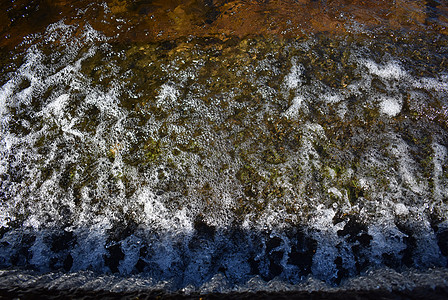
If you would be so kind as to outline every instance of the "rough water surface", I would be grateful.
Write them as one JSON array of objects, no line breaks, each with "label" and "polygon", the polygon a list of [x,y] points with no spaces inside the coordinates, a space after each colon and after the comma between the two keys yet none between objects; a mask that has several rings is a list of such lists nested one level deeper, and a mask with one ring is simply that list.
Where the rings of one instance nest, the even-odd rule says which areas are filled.
[{"label": "rough water surface", "polygon": [[[12,51],[2,48],[0,86],[0,246],[1,288],[13,283],[22,288],[37,286],[41,288],[109,290],[120,285],[148,289],[192,293],[305,290],[311,281],[322,292],[337,286],[347,290],[368,289],[395,276],[401,279],[382,288],[391,290],[429,286],[418,277],[432,278],[432,288],[445,286],[448,249],[448,106],[447,39],[442,31],[422,32],[410,27],[403,30],[371,30],[349,27],[350,31],[323,32],[304,35],[275,35],[201,34],[164,39],[122,41],[106,30],[100,31],[88,24],[62,20],[49,24],[42,33],[29,35]],[[443,8],[438,8],[437,22],[441,22]],[[104,2],[104,11],[117,9]]]}]

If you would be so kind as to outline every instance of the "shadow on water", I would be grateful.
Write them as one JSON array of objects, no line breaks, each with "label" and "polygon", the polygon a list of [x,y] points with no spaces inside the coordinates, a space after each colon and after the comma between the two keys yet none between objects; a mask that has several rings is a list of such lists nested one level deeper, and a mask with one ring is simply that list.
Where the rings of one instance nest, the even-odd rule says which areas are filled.
[{"label": "shadow on water", "polygon": [[[153,283],[168,282],[167,290],[179,291],[191,286],[196,289],[217,280],[221,290],[231,289],[236,285],[245,284],[256,276],[262,280],[255,290],[262,289],[266,282],[278,280],[287,284],[299,284],[310,276],[336,286],[373,268],[384,267],[399,271],[415,268],[424,270],[434,267],[447,267],[448,246],[447,242],[448,230],[433,223],[431,236],[424,236],[403,223],[397,223],[398,232],[394,232],[395,236],[385,236],[379,237],[385,245],[377,245],[378,237],[373,236],[374,232],[361,222],[354,219],[334,217],[333,224],[337,229],[333,235],[305,226],[297,226],[282,230],[266,230],[262,231],[246,230],[239,227],[220,229],[208,225],[198,218],[191,232],[149,231],[133,224],[118,223],[104,232],[96,232],[88,228],[67,229],[25,230],[19,228],[6,230],[2,228],[0,243],[0,267],[45,272],[64,272],[92,271],[99,276],[112,273],[121,276],[138,276],[151,279]],[[387,247],[387,243],[395,244],[395,249]],[[428,246],[423,249],[416,243],[422,243]],[[402,234],[401,241],[396,240],[398,234]]]}]

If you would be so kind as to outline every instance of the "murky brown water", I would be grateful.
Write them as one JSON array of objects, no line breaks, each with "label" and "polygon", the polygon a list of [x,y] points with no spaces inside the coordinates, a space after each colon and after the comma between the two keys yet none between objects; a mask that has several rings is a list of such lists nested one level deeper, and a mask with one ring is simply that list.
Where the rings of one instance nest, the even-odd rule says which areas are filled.
[{"label": "murky brown water", "polygon": [[171,0],[138,1],[112,0],[106,1],[107,7],[100,3],[82,0],[66,1],[35,0],[31,1],[18,0],[16,1],[2,1],[0,8],[0,46],[11,48],[21,42],[24,36],[42,31],[48,25],[62,19],[68,24],[91,24],[94,29],[101,31],[121,42],[150,42],[168,40],[186,36],[227,38],[231,36],[243,37],[249,35],[277,36],[282,37],[298,37],[320,32],[345,33],[355,30],[380,28],[384,30],[411,30],[447,34],[448,8],[446,1],[408,1],[404,0],[390,1],[381,0],[371,1],[345,1],[341,0],[327,1],[305,0],[189,0],[185,1]]}]

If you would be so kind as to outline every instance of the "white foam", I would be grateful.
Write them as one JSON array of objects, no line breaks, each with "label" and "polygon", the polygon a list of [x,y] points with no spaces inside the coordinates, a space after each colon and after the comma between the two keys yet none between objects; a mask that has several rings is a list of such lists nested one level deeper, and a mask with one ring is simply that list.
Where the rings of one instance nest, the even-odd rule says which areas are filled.
[{"label": "white foam", "polygon": [[400,66],[398,62],[392,61],[387,62],[385,65],[382,65],[378,64],[371,60],[365,60],[361,62],[363,63],[362,64],[367,67],[370,73],[382,78],[391,80],[392,79],[397,80],[402,79],[402,78],[407,76],[407,72]]},{"label": "white foam", "polygon": [[302,103],[304,102],[304,98],[301,96],[297,96],[292,100],[292,104],[283,114],[284,116],[288,118],[297,118],[299,113],[299,111],[302,107]]},{"label": "white foam", "polygon": [[331,104],[335,104],[341,102],[343,99],[342,95],[338,94],[324,94],[322,98],[326,103]]},{"label": "white foam", "polygon": [[89,43],[90,42],[105,42],[109,40],[110,39],[100,32],[94,29],[90,24],[86,24],[84,28],[83,29],[83,33],[81,37],[82,41]]},{"label": "white foam", "polygon": [[302,65],[297,65],[293,59],[293,63],[289,73],[285,76],[284,81],[284,83],[287,89],[291,90],[296,89],[300,86],[302,85],[302,81],[301,77],[303,73],[304,69]]},{"label": "white foam", "polygon": [[409,147],[405,141],[397,134],[390,134],[391,141],[391,145],[388,149],[391,154],[398,160],[399,169],[399,173],[406,186],[410,189],[415,193],[419,195],[423,194],[425,190],[425,183],[418,179],[422,177],[422,175],[417,173],[417,169],[416,162],[412,158]]},{"label": "white foam", "polygon": [[380,105],[380,111],[384,114],[389,115],[387,116],[393,117],[397,116],[401,111],[402,108],[402,104],[400,100],[392,98],[385,98],[381,100]]},{"label": "white foam", "polygon": [[193,228],[193,223],[188,215],[189,211],[185,206],[180,210],[173,212],[169,211],[165,205],[160,201],[160,197],[156,196],[150,187],[143,187],[136,193],[137,197],[136,201],[142,205],[145,216],[144,221],[146,225],[150,228],[166,230],[179,230],[185,232],[192,232]]},{"label": "white foam", "polygon": [[157,95],[157,99],[160,104],[165,105],[171,105],[175,104],[179,95],[179,91],[177,90],[175,86],[169,83],[164,83],[160,88],[159,94]]},{"label": "white foam", "polygon": [[397,203],[396,205],[395,203],[395,214],[402,216],[409,214],[409,211],[405,204],[401,203]]},{"label": "white foam", "polygon": [[412,83],[413,87],[415,88],[431,90],[439,92],[444,92],[448,91],[448,78],[446,77],[441,76],[441,78],[427,78],[415,79]]},{"label": "white foam", "polygon": [[343,199],[343,195],[342,194],[337,188],[333,187],[332,187],[330,188],[329,188],[327,192],[330,194],[332,194],[340,199]]},{"label": "white foam", "polygon": [[0,206],[0,228],[2,227],[6,228],[10,226],[8,226],[9,220],[10,222],[12,218],[10,216],[10,208],[6,206],[8,205],[3,203]]},{"label": "white foam", "polygon": [[68,104],[70,98],[70,94],[62,94],[50,103],[49,103],[45,109],[45,111],[47,111],[53,113],[56,118],[61,118],[64,112],[65,108]]},{"label": "white foam", "polygon": [[433,179],[434,189],[433,193],[435,198],[439,201],[448,196],[448,190],[446,189],[446,185],[447,181],[444,179],[443,172],[443,164],[446,160],[447,156],[447,151],[446,147],[435,142],[432,144],[433,154],[434,152],[433,161]]}]

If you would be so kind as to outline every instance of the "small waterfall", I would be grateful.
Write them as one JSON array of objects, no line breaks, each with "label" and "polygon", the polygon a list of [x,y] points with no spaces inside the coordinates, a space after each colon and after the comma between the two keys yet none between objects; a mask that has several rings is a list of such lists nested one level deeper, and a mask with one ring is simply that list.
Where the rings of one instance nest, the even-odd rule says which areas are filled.
[{"label": "small waterfall", "polygon": [[[50,24],[43,33],[29,36],[2,60],[0,83],[0,256],[0,287],[20,277],[23,288],[37,281],[47,288],[83,288],[97,290],[135,291],[144,286],[154,290],[201,292],[308,290],[356,289],[356,285],[373,286],[384,278],[396,278],[404,289],[426,284],[419,276],[432,276],[436,285],[446,278],[448,247],[448,120],[448,75],[446,71],[448,42],[445,35],[375,31],[375,40],[363,31],[344,34],[323,33],[294,38],[262,35],[223,37],[187,36],[164,41],[122,43],[88,24],[71,24],[63,20]],[[219,22],[213,0],[207,15],[211,22]]]}]

